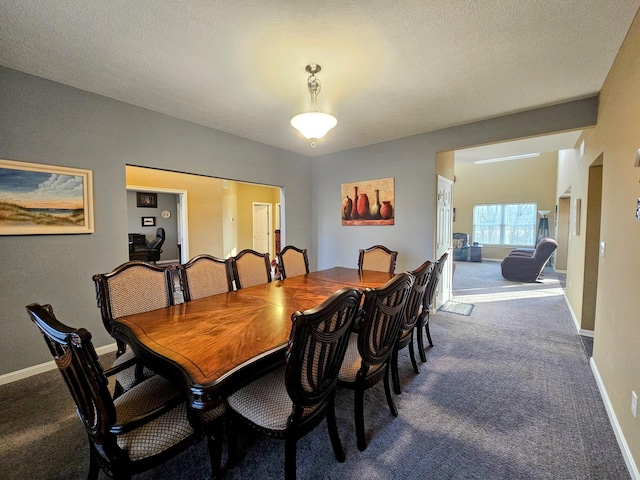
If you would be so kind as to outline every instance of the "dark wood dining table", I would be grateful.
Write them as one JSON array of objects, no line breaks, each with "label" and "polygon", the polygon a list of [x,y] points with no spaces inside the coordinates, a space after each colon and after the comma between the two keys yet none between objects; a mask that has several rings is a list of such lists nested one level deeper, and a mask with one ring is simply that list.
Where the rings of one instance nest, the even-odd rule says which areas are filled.
[{"label": "dark wood dining table", "polygon": [[330,269],[293,277],[179,304],[139,314],[122,317],[112,322],[113,336],[128,343],[144,364],[178,384],[186,393],[191,407],[198,410],[207,410],[216,407],[224,398],[261,375],[283,363],[291,326],[291,316],[294,312],[314,308],[342,287],[360,289],[381,287],[392,278],[394,274],[338,267]]}]

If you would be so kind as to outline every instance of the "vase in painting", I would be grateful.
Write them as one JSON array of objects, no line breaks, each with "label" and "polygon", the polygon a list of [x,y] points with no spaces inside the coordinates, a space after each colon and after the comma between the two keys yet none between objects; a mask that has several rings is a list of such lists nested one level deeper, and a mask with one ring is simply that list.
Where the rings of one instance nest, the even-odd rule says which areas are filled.
[{"label": "vase in painting", "polygon": [[353,204],[352,200],[348,197],[348,194],[343,202],[343,206],[342,217],[345,220],[349,220],[351,219]]},{"label": "vase in painting", "polygon": [[358,211],[357,202],[358,204],[358,187],[356,186],[355,185],[354,190],[355,192],[353,201],[352,202],[352,208],[351,219],[356,220],[359,218]]},{"label": "vase in painting", "polygon": [[391,201],[383,201],[381,206],[380,209],[380,215],[382,219],[388,219],[392,218],[393,214],[393,207],[390,202]]},{"label": "vase in painting", "polygon": [[379,219],[381,218],[380,211],[381,206],[379,200],[379,191],[377,188],[375,191],[376,197],[375,201],[371,206],[369,211],[371,219]]},{"label": "vase in painting", "polygon": [[357,208],[358,214],[361,219],[365,219],[369,218],[370,213],[370,209],[369,200],[367,195],[368,194],[364,193],[359,195],[357,204]]}]

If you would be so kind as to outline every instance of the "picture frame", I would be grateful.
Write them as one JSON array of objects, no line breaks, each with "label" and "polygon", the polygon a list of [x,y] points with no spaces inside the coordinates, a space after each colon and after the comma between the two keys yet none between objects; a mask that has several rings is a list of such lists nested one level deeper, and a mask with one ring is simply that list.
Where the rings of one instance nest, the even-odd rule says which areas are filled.
[{"label": "picture frame", "polygon": [[395,196],[394,177],[347,183],[341,185],[342,226],[393,226],[395,221]]},{"label": "picture frame", "polygon": [[0,159],[0,235],[82,234],[94,233],[93,198],[93,181],[92,170]]},{"label": "picture frame", "polygon": [[151,216],[147,217],[143,216],[142,218],[141,216],[141,225],[144,227],[155,227],[156,225],[156,218],[155,216]]},{"label": "picture frame", "polygon": [[157,194],[150,192],[136,192],[136,199],[137,207],[142,208],[157,208]]}]

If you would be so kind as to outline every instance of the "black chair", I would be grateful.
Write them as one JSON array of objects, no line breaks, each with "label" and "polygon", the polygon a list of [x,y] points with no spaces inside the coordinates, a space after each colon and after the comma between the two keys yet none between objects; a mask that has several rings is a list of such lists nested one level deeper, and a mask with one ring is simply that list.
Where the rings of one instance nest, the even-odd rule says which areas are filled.
[{"label": "black chair", "polygon": [[402,319],[400,332],[397,343],[392,355],[391,364],[392,379],[395,393],[401,395],[398,366],[398,359],[399,351],[408,346],[412,365],[416,374],[419,373],[414,351],[414,331],[418,321],[423,302],[424,295],[433,269],[433,263],[430,261],[426,261],[414,271],[409,272],[414,278],[414,282]]},{"label": "black chair", "polygon": [[367,270],[387,272],[393,274],[395,270],[396,263],[398,252],[390,250],[390,249],[382,245],[375,245],[369,248],[359,250],[358,266],[359,270]]},{"label": "black chair", "polygon": [[309,273],[309,263],[306,249],[300,249],[292,245],[288,245],[282,249],[278,254],[277,252],[278,263],[281,269],[282,274],[282,278],[285,278]]},{"label": "black chair", "polygon": [[143,246],[141,245],[133,245],[133,249],[129,252],[129,261],[139,261],[155,263],[160,260],[162,249],[161,249],[166,237],[164,228],[158,228],[156,232],[156,237],[150,242]]},{"label": "black chair", "polygon": [[363,316],[359,332],[351,334],[345,357],[338,378],[338,386],[354,390],[354,413],[358,448],[363,452],[367,446],[364,424],[364,392],[384,379],[384,387],[388,406],[393,416],[399,415],[391,393],[389,382],[389,369],[390,359],[397,342],[405,306],[414,281],[409,273],[400,273],[379,289],[367,288],[364,293]]},{"label": "black chair", "polygon": [[[262,377],[231,395],[227,400],[234,418],[240,418],[257,430],[269,436],[285,440],[285,479],[296,479],[296,449],[297,441],[317,426],[326,417],[330,437],[335,456],[339,462],[344,462],[345,456],[337,429],[335,411],[335,387],[338,373],[344,357],[353,321],[359,311],[361,293],[354,289],[342,288],[316,308],[302,312],[295,312],[292,316],[293,323],[287,350],[286,365]],[[232,424],[228,430],[230,457],[235,459],[235,446],[237,442],[237,429]]]},{"label": "black chair", "polygon": [[[77,414],[87,433],[90,446],[90,459],[88,479],[96,480],[101,469],[109,476],[118,479],[130,479],[132,475],[157,467],[202,439],[206,432],[216,432],[216,437],[209,436],[210,459],[213,477],[220,477],[221,425],[225,407],[221,406],[198,417],[189,413],[184,397],[164,378],[157,375],[132,388],[114,400],[110,395],[107,377],[115,371],[103,371],[91,341],[91,334],[83,328],[73,329],[59,322],[55,317],[49,305],[30,304],[26,307],[30,318],[40,330],[76,404]],[[65,450],[61,444],[61,454]]]},{"label": "black chair", "polygon": [[250,249],[246,249],[239,252],[236,256],[232,258],[232,270],[236,289],[247,288],[252,286],[272,282],[271,271],[271,265],[268,253],[260,253]]},{"label": "black chair", "polygon": [[541,273],[551,256],[558,246],[557,242],[550,238],[543,238],[538,243],[532,252],[522,249],[517,249],[511,252],[508,256],[504,258],[501,264],[501,271],[502,275],[505,279],[531,283],[536,282]]},{"label": "black chair", "polygon": [[426,354],[424,344],[424,333],[426,333],[430,347],[433,347],[429,326],[430,314],[434,304],[437,292],[437,289],[442,272],[448,258],[448,254],[446,251],[438,260],[435,264],[424,295],[422,309],[418,319],[417,330],[417,342],[421,361],[426,363]]},{"label": "black chair", "polygon": [[184,301],[189,301],[222,293],[233,291],[231,267],[231,259],[224,260],[208,255],[203,254],[195,257],[185,264],[181,264],[176,267],[178,272],[184,296]]},{"label": "black chair", "polygon": [[[173,277],[170,269],[157,266],[142,262],[128,262],[119,266],[111,272],[103,274],[97,274],[92,277],[95,283],[97,302],[105,328],[111,335],[112,331],[111,321],[120,317],[160,309],[174,304],[173,287]],[[120,372],[117,376],[116,388],[118,393],[125,391],[154,373],[137,361],[133,351],[120,340],[116,339],[117,347],[116,360],[113,367],[126,363],[133,366]]]}]

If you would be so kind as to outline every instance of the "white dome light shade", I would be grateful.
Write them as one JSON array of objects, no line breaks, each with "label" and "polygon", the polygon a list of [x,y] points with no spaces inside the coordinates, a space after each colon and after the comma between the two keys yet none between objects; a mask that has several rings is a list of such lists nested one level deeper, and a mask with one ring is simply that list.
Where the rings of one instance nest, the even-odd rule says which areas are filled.
[{"label": "white dome light shade", "polygon": [[336,126],[337,122],[336,118],[329,114],[318,112],[309,112],[305,113],[299,114],[291,118],[291,125],[299,131],[304,136],[308,139],[321,139],[330,130]]}]

